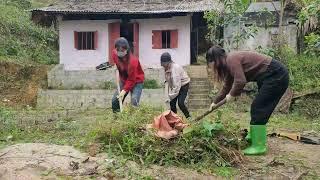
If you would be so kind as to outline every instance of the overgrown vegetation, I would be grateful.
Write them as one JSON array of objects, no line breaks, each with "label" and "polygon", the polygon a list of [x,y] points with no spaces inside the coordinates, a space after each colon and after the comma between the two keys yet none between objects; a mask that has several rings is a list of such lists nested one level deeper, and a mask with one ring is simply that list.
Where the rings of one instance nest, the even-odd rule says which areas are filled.
[{"label": "overgrown vegetation", "polygon": [[246,10],[249,6],[251,2],[247,0],[227,0],[225,1],[220,1],[224,6],[224,10],[221,14],[215,11],[211,11],[205,12],[204,17],[206,19],[208,28],[209,31],[207,35],[207,39],[214,44],[218,44],[223,45],[223,39],[219,35],[223,29],[223,27],[233,26],[236,27],[231,39],[233,40],[230,45],[234,48],[238,49],[241,43],[245,40],[249,38],[254,36],[257,32],[257,26],[251,26],[247,27],[242,25],[245,19],[244,14]]},{"label": "overgrown vegetation", "polygon": [[235,135],[237,127],[228,126],[228,130],[223,131],[220,125],[214,124],[213,121],[206,121],[202,124],[194,129],[191,133],[179,137],[173,140],[167,141],[157,138],[150,132],[144,129],[145,124],[150,123],[155,115],[147,112],[153,112],[149,108],[132,112],[130,110],[120,115],[118,121],[120,122],[112,125],[103,126],[93,133],[98,135],[97,138],[104,143],[107,152],[111,152],[117,155],[122,155],[132,160],[145,164],[175,165],[180,166],[184,166],[188,165],[192,167],[207,168],[214,166],[229,166],[238,164],[242,161],[241,156],[237,149],[239,149],[239,143]]},{"label": "overgrown vegetation", "polygon": [[[145,125],[152,122],[153,118],[161,113],[164,110],[160,108],[152,108],[148,106],[143,106],[139,108],[127,108],[122,114],[113,114],[111,110],[91,111],[78,113],[74,116],[60,118],[48,121],[47,120],[39,121],[36,117],[43,113],[35,111],[30,111],[18,112],[8,108],[0,107],[0,146],[21,142],[38,142],[68,145],[72,145],[90,153],[90,147],[97,144],[96,153],[103,152],[123,163],[130,159],[144,166],[155,164],[160,165],[173,165],[185,168],[190,168],[205,172],[212,172],[224,176],[233,176],[235,172],[233,168],[228,168],[236,165],[243,160],[238,150],[243,148],[244,142],[240,141],[240,128],[248,128],[249,116],[249,103],[241,100],[226,106],[222,107],[219,112],[211,114],[203,123],[193,127],[191,132],[169,141],[163,140],[158,138],[153,135],[153,131],[146,130]],[[268,126],[269,132],[273,132],[283,128],[301,132],[304,131],[320,131],[320,122],[316,118],[311,120],[296,111],[289,114],[277,114],[273,115]],[[123,165],[120,164],[110,170],[115,171]],[[35,118],[25,118],[31,115],[35,115]]]},{"label": "overgrown vegetation", "polygon": [[156,80],[152,79],[145,79],[144,84],[143,84],[145,89],[156,89],[161,88],[161,87]]},{"label": "overgrown vegetation", "polygon": [[27,0],[1,0],[0,3],[0,60],[4,60],[26,62],[34,62],[44,64],[54,64],[58,62],[58,49],[57,38],[58,40],[57,32],[52,28],[48,28],[40,27],[34,24],[31,20],[31,14],[29,10],[32,8],[31,2]]},{"label": "overgrown vegetation", "polygon": [[[202,124],[196,126],[192,132],[169,141],[160,139],[154,136],[152,132],[145,129],[145,125],[152,122],[153,118],[162,112],[162,108],[153,108],[145,106],[138,109],[134,108],[127,108],[123,113],[114,115],[109,110],[102,114],[95,116],[98,119],[84,120],[78,120],[71,118],[62,119],[52,122],[41,122],[27,125],[16,120],[19,116],[7,109],[1,109],[1,128],[0,137],[2,143],[19,142],[48,142],[58,144],[66,144],[76,146],[85,150],[93,143],[102,144],[102,151],[125,158],[125,159],[132,160],[144,165],[154,164],[163,165],[173,165],[198,169],[210,170],[214,167],[220,166],[223,167],[236,165],[242,161],[242,156],[238,150],[241,144],[238,139],[239,126],[232,122],[224,123],[225,127],[224,129],[220,123],[213,123],[221,119],[221,114],[207,120]],[[7,126],[10,121],[11,125]],[[84,114],[81,116],[88,116]],[[11,137],[8,141],[8,137]]]}]

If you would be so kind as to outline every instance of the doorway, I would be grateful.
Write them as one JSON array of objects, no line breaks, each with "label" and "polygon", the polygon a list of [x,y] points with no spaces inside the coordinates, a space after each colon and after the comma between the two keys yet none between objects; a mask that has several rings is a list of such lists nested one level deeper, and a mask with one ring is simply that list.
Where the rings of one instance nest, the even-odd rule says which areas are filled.
[{"label": "doorway", "polygon": [[132,53],[134,53],[134,44],[133,46],[134,38],[134,25],[131,23],[124,22],[120,24],[120,37],[123,37],[127,39],[129,43]]}]

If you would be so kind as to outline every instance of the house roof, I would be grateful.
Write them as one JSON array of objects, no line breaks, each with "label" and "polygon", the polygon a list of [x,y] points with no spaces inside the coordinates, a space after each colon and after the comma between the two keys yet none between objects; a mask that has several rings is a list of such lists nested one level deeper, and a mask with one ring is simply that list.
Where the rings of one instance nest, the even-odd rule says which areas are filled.
[{"label": "house roof", "polygon": [[217,0],[63,0],[55,4],[47,7],[31,10],[34,11],[39,11],[51,13],[93,13],[116,14],[130,14],[137,13],[142,14],[157,13],[168,13],[191,12],[202,12],[210,10],[222,11],[222,7],[221,3]]},{"label": "house roof", "polygon": [[280,11],[281,6],[280,1],[277,1],[273,2],[259,2],[251,3],[247,10],[245,11],[248,12],[259,12],[265,9],[266,10],[271,12],[276,11]]}]

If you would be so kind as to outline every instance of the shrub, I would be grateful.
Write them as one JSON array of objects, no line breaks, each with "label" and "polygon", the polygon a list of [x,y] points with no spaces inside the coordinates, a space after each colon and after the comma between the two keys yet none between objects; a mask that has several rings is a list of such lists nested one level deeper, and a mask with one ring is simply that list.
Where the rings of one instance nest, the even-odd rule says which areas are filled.
[{"label": "shrub", "polygon": [[31,18],[30,12],[26,11],[30,9],[31,7],[26,0],[9,0],[4,2],[0,0],[0,56],[10,57],[14,59],[23,60],[27,62],[31,60],[38,63],[47,64],[54,64],[58,62],[58,58],[57,41],[58,37],[57,33],[54,29],[50,28],[46,28],[40,27],[32,23]]},{"label": "shrub", "polygon": [[144,82],[144,88],[147,89],[157,89],[162,87],[157,83],[157,81],[153,79],[146,79]]}]

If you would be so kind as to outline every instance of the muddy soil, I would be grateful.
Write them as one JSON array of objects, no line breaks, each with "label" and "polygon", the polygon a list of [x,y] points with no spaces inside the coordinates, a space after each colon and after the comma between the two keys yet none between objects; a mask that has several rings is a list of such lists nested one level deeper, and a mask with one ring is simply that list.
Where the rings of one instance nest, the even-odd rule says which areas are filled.
[{"label": "muddy soil", "polygon": [[47,86],[46,80],[48,68],[50,66],[42,65],[22,65],[16,64],[9,62],[0,62],[0,104],[9,105],[7,106],[16,107],[35,106],[36,102],[37,93],[39,88],[42,88]]}]

